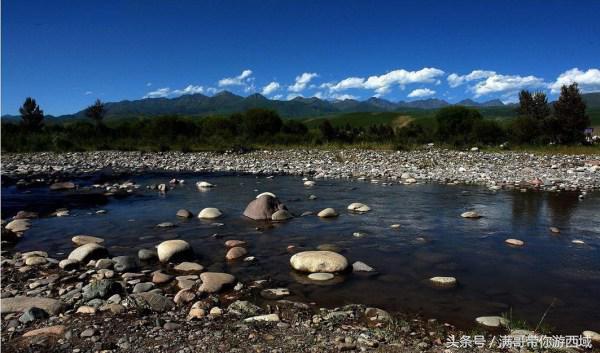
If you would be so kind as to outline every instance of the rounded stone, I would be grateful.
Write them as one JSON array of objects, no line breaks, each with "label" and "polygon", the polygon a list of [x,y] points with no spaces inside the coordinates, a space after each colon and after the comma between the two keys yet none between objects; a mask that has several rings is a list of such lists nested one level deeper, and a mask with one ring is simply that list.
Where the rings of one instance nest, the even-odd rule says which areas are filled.
[{"label": "rounded stone", "polygon": [[225,273],[209,272],[203,272],[200,276],[202,283],[199,289],[200,292],[213,293],[219,292],[222,288],[228,285],[232,285],[235,281],[235,277],[233,275]]},{"label": "rounded stone", "polygon": [[210,207],[209,208],[205,208],[198,214],[198,218],[203,219],[215,219],[221,216],[223,214],[222,213],[219,209]]},{"label": "rounded stone", "polygon": [[167,262],[176,257],[180,257],[184,256],[188,254],[192,251],[190,244],[183,240],[176,239],[174,240],[168,240],[163,242],[158,245],[157,250],[158,257],[160,262]]},{"label": "rounded stone", "polygon": [[176,216],[182,218],[190,218],[194,216],[192,214],[189,210],[185,209],[181,209],[177,211]]},{"label": "rounded stone", "polygon": [[312,280],[319,281],[325,281],[330,280],[334,278],[334,275],[331,273],[325,273],[320,272],[316,273],[312,273],[308,275],[308,278]]},{"label": "rounded stone", "polygon": [[475,211],[468,211],[461,214],[461,217],[464,218],[476,219],[481,217],[481,215]]},{"label": "rounded stone", "polygon": [[560,233],[560,229],[556,227],[551,227],[549,228],[550,232],[557,234]]},{"label": "rounded stone", "polygon": [[247,254],[247,250],[245,248],[241,247],[234,247],[230,249],[229,249],[226,255],[226,259],[229,260],[234,260],[242,257],[246,255]]},{"label": "rounded stone", "polygon": [[200,181],[196,183],[196,186],[199,188],[211,188],[216,186],[208,182],[204,181]]},{"label": "rounded stone", "polygon": [[337,253],[330,251],[305,251],[293,255],[290,260],[290,264],[295,270],[303,272],[309,272],[313,273],[318,272],[339,272],[344,270],[348,267],[348,263],[345,257]]},{"label": "rounded stone", "polygon": [[520,247],[524,245],[524,243],[522,240],[514,239],[510,238],[505,240],[505,243],[511,246]]},{"label": "rounded stone", "polygon": [[279,210],[272,214],[272,220],[275,221],[284,221],[293,218],[292,214],[286,210]]},{"label": "rounded stone", "polygon": [[72,236],[72,241],[74,244],[79,246],[87,244],[92,243],[100,244],[104,242],[104,239],[97,237],[85,235],[77,235],[73,237]]},{"label": "rounded stone", "polygon": [[225,246],[229,248],[234,247],[242,246],[242,247],[246,245],[246,242],[241,240],[228,240],[225,242]]},{"label": "rounded stone", "polygon": [[325,208],[317,214],[319,217],[324,218],[328,218],[337,217],[338,215],[338,213],[332,208]]},{"label": "rounded stone", "polygon": [[178,272],[189,273],[198,273],[204,270],[203,266],[197,263],[191,262],[182,262],[173,268],[174,270]]},{"label": "rounded stone", "polygon": [[498,316],[484,316],[480,317],[477,317],[475,321],[480,325],[485,327],[492,328],[499,328],[502,326],[507,327],[509,323],[510,322],[506,319],[502,317]]},{"label": "rounded stone", "polygon": [[444,288],[451,288],[456,286],[457,285],[457,281],[455,277],[443,276],[436,276],[429,279],[430,283],[434,286]]},{"label": "rounded stone", "polygon": [[316,184],[315,181],[309,180],[305,181],[304,181],[303,185],[309,187],[311,187],[315,185]]},{"label": "rounded stone", "polygon": [[30,256],[32,257],[27,257],[25,260],[25,264],[28,266],[33,266],[46,264],[48,262],[46,258],[45,257],[37,256]]},{"label": "rounded stone", "polygon": [[5,228],[11,231],[16,233],[20,233],[25,231],[29,229],[31,227],[31,223],[29,220],[25,219],[16,219],[6,224]]},{"label": "rounded stone", "polygon": [[272,220],[272,215],[279,210],[284,210],[287,208],[275,197],[271,196],[267,194],[261,194],[261,196],[250,202],[244,210],[243,215],[251,219],[256,220]]},{"label": "rounded stone", "polygon": [[352,203],[346,208],[350,211],[357,212],[367,212],[371,210],[370,207],[362,203],[354,202],[356,203]]},{"label": "rounded stone", "polygon": [[108,255],[108,251],[102,246],[96,243],[90,243],[79,246],[75,249],[69,254],[68,259],[73,260],[80,262],[86,262],[93,259],[97,259],[106,257]]}]

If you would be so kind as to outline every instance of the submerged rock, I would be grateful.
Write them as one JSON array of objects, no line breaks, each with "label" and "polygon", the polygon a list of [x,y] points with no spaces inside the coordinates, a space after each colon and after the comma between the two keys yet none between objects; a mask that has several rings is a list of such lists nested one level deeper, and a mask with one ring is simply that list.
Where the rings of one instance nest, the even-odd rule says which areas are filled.
[{"label": "submerged rock", "polygon": [[357,261],[352,264],[353,272],[374,272],[375,270],[370,266],[360,261]]},{"label": "submerged rock", "polygon": [[72,242],[76,245],[79,246],[87,244],[92,243],[100,244],[104,242],[104,239],[97,237],[85,235],[77,235],[72,238]]},{"label": "submerged rock", "polygon": [[345,257],[332,251],[305,251],[293,255],[290,260],[290,264],[295,270],[303,272],[338,272],[343,271],[347,268],[348,263]]},{"label": "submerged rock", "polygon": [[6,224],[5,228],[13,232],[18,233],[24,232],[31,228],[31,223],[29,220],[25,219],[16,219]]},{"label": "submerged rock", "polygon": [[337,217],[338,215],[338,213],[332,208],[325,208],[317,214],[319,216],[317,217],[326,218],[330,218]]},{"label": "submerged rock", "polygon": [[247,254],[247,250],[245,248],[241,247],[233,247],[227,252],[226,257],[227,260],[234,260],[243,257]]},{"label": "submerged rock", "polygon": [[181,209],[177,211],[176,216],[182,218],[189,218],[193,217],[193,215],[189,210],[185,209]]},{"label": "submerged rock", "polygon": [[505,240],[505,243],[511,246],[520,247],[524,245],[524,243],[522,240],[514,239],[510,238]]},{"label": "submerged rock", "polygon": [[312,273],[307,276],[310,280],[321,281],[326,281],[334,278],[334,275],[331,273],[318,272],[316,273]]},{"label": "submerged rock", "polygon": [[464,218],[476,219],[481,217],[481,215],[475,211],[468,211],[461,214],[461,217]]},{"label": "submerged rock", "polygon": [[457,281],[455,277],[443,276],[437,276],[429,279],[430,283],[434,286],[444,288],[451,288],[456,286],[457,285]]},{"label": "submerged rock", "polygon": [[274,221],[284,221],[293,218],[292,214],[289,211],[285,210],[279,210],[274,213],[273,212],[272,219]]},{"label": "submerged rock", "polygon": [[217,208],[209,207],[210,208],[205,208],[198,214],[198,218],[203,219],[215,219],[221,216],[222,212],[218,209]]},{"label": "submerged rock", "polygon": [[72,182],[59,182],[57,183],[51,184],[49,188],[53,191],[68,190],[75,189],[76,187],[76,185]]},{"label": "submerged rock", "polygon": [[371,208],[365,204],[356,202],[358,203],[352,203],[346,208],[350,211],[359,212],[367,212],[371,210]]}]

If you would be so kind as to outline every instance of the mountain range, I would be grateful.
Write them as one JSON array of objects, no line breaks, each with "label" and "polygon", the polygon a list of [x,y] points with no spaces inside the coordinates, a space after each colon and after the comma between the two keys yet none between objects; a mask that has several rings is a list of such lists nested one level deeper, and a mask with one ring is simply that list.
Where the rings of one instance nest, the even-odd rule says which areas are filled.
[{"label": "mountain range", "polygon": [[[106,118],[114,118],[140,116],[179,115],[201,116],[215,114],[227,114],[244,111],[253,108],[262,108],[276,110],[283,117],[314,117],[339,113],[362,112],[376,112],[397,111],[415,109],[437,109],[452,105],[444,100],[434,98],[411,101],[402,101],[396,102],[374,97],[362,101],[351,99],[330,101],[314,97],[310,98],[298,97],[287,101],[281,100],[271,100],[260,94],[255,94],[245,97],[237,95],[227,91],[223,91],[212,96],[200,94],[183,95],[175,98],[146,98],[138,100],[127,100],[105,103]],[[514,105],[506,105],[501,101],[497,99],[479,103],[468,98],[455,104],[473,107],[509,107]],[[600,93],[591,93],[583,95],[589,107],[600,107]],[[60,116],[55,118],[81,118],[85,116],[83,110],[73,114]],[[16,117],[4,115],[2,119],[10,119]]]}]

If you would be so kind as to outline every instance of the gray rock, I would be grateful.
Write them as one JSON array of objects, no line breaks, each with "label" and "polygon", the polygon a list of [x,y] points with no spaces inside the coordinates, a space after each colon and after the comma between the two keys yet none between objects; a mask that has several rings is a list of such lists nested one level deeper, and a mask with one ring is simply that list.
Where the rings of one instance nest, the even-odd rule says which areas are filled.
[{"label": "gray rock", "polygon": [[117,271],[121,272],[134,271],[138,269],[140,264],[139,263],[138,258],[134,256],[118,256],[113,258],[112,259],[112,260],[114,264],[114,269]]},{"label": "gray rock", "polygon": [[134,287],[132,291],[132,293],[138,293],[147,292],[154,288],[154,284],[150,282],[144,282],[140,283],[137,283]]},{"label": "gray rock", "polygon": [[285,221],[290,219],[294,217],[293,216],[289,211],[285,210],[278,210],[272,214],[272,220],[275,221]]},{"label": "gray rock", "polygon": [[156,250],[152,249],[140,249],[138,252],[138,256],[139,260],[144,261],[149,261],[158,258],[158,255]]},{"label": "gray rock", "polygon": [[80,264],[78,261],[70,259],[64,259],[59,262],[59,267],[64,270],[67,271],[69,271],[77,268]]},{"label": "gray rock", "polygon": [[49,317],[48,313],[44,310],[36,307],[31,307],[24,311],[22,315],[19,317],[19,321],[24,324],[27,323],[38,320],[42,320],[47,318]]},{"label": "gray rock", "polygon": [[189,210],[185,209],[181,209],[177,211],[176,216],[182,218],[192,218],[193,216],[193,215]]},{"label": "gray rock", "polygon": [[270,289],[265,289],[260,292],[260,294],[263,298],[273,300],[282,298],[290,295],[290,293],[289,289],[285,288],[272,288]]},{"label": "gray rock", "polygon": [[55,315],[62,312],[65,308],[65,304],[61,301],[53,298],[36,297],[16,296],[17,297],[2,298],[1,303],[1,313],[4,314],[18,312],[23,312],[33,307],[42,309],[51,315]]},{"label": "gray rock", "polygon": [[247,301],[238,300],[230,304],[228,308],[229,312],[233,313],[239,316],[246,317],[251,316],[255,316],[263,309]]},{"label": "gray rock", "polygon": [[49,188],[53,191],[69,190],[77,188],[76,187],[76,185],[72,182],[60,182],[52,184],[51,184]]},{"label": "gray rock", "polygon": [[96,269],[111,269],[113,266],[113,261],[109,259],[100,259],[96,261],[95,265]]},{"label": "gray rock", "polygon": [[375,270],[373,268],[363,262],[357,261],[352,264],[353,272],[374,272]]},{"label": "gray rock", "polygon": [[243,213],[243,215],[251,219],[256,220],[271,220],[274,213],[279,210],[287,210],[287,208],[275,197],[270,196],[265,194],[257,198],[249,203]]},{"label": "gray rock", "polygon": [[102,279],[100,280],[94,281],[82,288],[84,300],[89,300],[97,298],[105,299],[114,294],[121,293],[123,289],[121,285],[113,280],[109,279]]},{"label": "gray rock", "polygon": [[133,300],[135,306],[141,309],[145,309],[150,310],[154,312],[164,312],[170,310],[175,306],[174,302],[170,299],[162,295],[150,292],[143,292],[145,293],[133,294],[129,297]]}]

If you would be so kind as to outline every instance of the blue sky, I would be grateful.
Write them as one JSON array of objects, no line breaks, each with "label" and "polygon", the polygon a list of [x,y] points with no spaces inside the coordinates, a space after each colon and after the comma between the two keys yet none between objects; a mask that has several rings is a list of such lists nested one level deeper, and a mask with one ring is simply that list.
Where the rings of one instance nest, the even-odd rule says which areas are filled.
[{"label": "blue sky", "polygon": [[482,101],[496,98],[511,102],[520,89],[544,90],[553,96],[560,84],[577,81],[585,91],[600,91],[600,1],[506,1],[366,1],[244,1],[154,1],[122,0],[48,1],[6,0],[2,2],[2,114],[14,114],[26,96],[33,96],[48,114],[62,114],[78,111],[98,98],[104,101],[178,95],[197,92],[209,95],[224,89],[243,95],[262,93],[271,98],[288,99],[298,95],[332,99],[380,97],[395,101],[434,97],[454,102],[466,98]]}]

